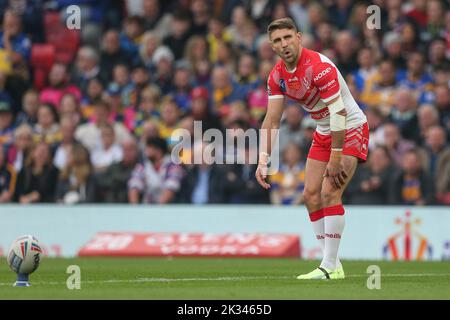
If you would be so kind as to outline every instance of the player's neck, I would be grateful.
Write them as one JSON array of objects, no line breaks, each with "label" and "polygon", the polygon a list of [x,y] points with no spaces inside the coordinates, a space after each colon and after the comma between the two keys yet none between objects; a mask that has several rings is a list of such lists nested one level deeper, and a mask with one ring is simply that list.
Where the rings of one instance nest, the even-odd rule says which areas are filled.
[{"label": "player's neck", "polygon": [[303,48],[301,47],[300,47],[298,55],[296,59],[290,64],[285,61],[284,62],[286,71],[291,72],[295,72],[296,69],[302,53]]}]

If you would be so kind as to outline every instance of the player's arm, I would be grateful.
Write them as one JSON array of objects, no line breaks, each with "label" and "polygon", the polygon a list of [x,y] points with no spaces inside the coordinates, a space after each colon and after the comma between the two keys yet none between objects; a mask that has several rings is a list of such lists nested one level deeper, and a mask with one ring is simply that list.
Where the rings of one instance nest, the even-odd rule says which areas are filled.
[{"label": "player's arm", "polygon": [[343,148],[345,139],[346,117],[347,116],[343,100],[340,92],[340,88],[338,72],[335,66],[328,62],[323,62],[315,65],[313,71],[313,83],[318,88],[321,100],[328,106],[330,114],[330,127],[332,140],[331,153],[330,159],[325,172],[324,177],[327,177],[332,185],[337,188],[342,187],[347,176],[343,169],[341,162]]},{"label": "player's arm", "polygon": [[270,184],[266,182],[269,158],[272,151],[273,146],[273,142],[275,141],[274,131],[279,129],[284,107],[284,97],[275,98],[269,98],[267,112],[263,121],[261,128],[261,132],[262,132],[260,141],[258,167],[255,175],[258,182],[262,187],[266,189],[270,188]]},{"label": "player's arm", "polygon": [[346,118],[347,114],[345,108],[341,95],[338,96],[325,104],[328,106],[330,113],[330,122],[331,138],[332,138],[330,159],[325,172],[324,176],[329,178],[332,185],[333,185],[337,188],[343,187],[347,175],[341,163],[342,153],[345,139],[346,125]]}]

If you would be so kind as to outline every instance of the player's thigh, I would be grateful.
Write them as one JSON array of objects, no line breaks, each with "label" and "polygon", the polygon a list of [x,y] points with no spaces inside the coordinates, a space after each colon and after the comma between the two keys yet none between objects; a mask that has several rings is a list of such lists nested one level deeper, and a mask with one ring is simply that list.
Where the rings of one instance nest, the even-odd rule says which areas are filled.
[{"label": "player's thigh", "polygon": [[328,162],[319,161],[314,159],[308,158],[306,162],[305,173],[305,183],[304,192],[308,194],[315,193],[320,194],[322,187],[323,177]]},{"label": "player's thigh", "polygon": [[331,197],[334,199],[340,199],[349,182],[352,178],[356,170],[358,163],[358,158],[348,155],[343,155],[342,160],[343,168],[347,175],[344,185],[338,189],[333,186],[328,178],[324,178],[322,185],[321,193],[323,197]]}]

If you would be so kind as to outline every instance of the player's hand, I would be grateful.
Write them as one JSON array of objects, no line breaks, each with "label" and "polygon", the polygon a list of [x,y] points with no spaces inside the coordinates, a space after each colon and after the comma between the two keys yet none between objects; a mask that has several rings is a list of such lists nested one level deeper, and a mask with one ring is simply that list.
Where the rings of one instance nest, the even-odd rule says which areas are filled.
[{"label": "player's hand", "polygon": [[270,184],[267,183],[265,179],[267,178],[268,169],[267,165],[259,163],[257,168],[256,171],[255,176],[258,182],[264,189],[268,189],[270,188]]},{"label": "player's hand", "polygon": [[333,186],[337,189],[340,189],[345,183],[345,179],[348,177],[346,173],[340,160],[339,161],[335,160],[330,160],[330,161],[327,166],[325,172],[324,177],[328,178],[332,186]]}]

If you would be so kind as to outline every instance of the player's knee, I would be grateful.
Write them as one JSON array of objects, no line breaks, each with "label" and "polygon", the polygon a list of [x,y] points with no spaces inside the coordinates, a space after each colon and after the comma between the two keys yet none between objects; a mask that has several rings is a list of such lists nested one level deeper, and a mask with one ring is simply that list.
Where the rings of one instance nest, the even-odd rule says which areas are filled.
[{"label": "player's knee", "polygon": [[304,189],[303,194],[303,198],[306,204],[313,205],[319,205],[321,201],[321,199],[320,192],[312,191],[308,189]]},{"label": "player's knee", "polygon": [[323,206],[326,207],[334,204],[340,201],[340,196],[339,192],[328,190],[322,190],[321,194],[320,195],[321,201]]}]

